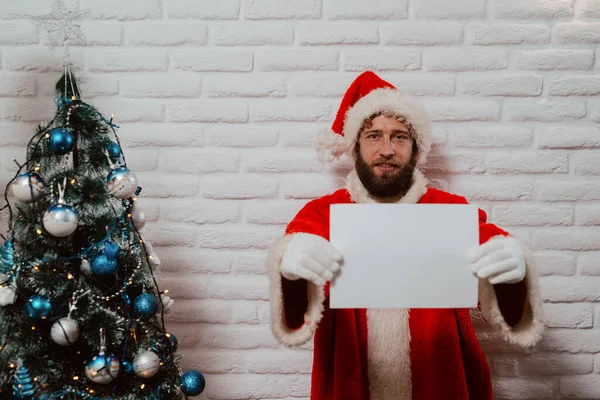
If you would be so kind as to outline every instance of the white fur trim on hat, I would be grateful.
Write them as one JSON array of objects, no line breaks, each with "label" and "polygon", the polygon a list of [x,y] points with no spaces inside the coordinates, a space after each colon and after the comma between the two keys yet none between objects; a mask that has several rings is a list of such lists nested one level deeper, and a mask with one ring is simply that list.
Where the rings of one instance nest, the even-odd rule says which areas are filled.
[{"label": "white fur trim on hat", "polygon": [[345,118],[343,131],[344,139],[346,146],[345,150],[349,155],[358,136],[359,131],[365,119],[376,113],[388,111],[404,117],[408,119],[415,129],[416,135],[415,139],[419,150],[419,157],[417,161],[417,165],[424,163],[431,148],[431,129],[429,119],[423,106],[414,99],[398,92],[397,90],[388,88],[380,88],[372,91],[357,101],[346,113]]},{"label": "white fur trim on hat", "polygon": [[344,154],[348,149],[348,143],[342,135],[337,134],[329,128],[323,128],[317,134],[315,143],[315,147],[319,161],[324,164],[330,163]]}]

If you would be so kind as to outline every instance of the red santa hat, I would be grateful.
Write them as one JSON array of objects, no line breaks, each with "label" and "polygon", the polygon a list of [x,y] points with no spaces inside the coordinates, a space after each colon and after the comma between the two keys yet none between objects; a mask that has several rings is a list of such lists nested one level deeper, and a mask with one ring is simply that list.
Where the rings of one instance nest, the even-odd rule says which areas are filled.
[{"label": "red santa hat", "polygon": [[331,162],[345,153],[353,158],[353,149],[364,120],[379,112],[390,112],[407,119],[414,129],[415,139],[419,153],[417,164],[423,164],[431,147],[431,130],[429,120],[425,109],[415,100],[400,92],[390,83],[382,79],[371,71],[366,71],[357,77],[352,83],[344,95],[331,129],[326,129],[318,135],[315,147],[320,161],[324,163]]}]

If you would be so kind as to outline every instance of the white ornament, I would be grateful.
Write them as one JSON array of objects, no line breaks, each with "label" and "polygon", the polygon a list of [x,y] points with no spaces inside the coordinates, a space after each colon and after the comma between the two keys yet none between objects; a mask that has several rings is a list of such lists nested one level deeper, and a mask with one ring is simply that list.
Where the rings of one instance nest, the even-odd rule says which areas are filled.
[{"label": "white ornament", "polygon": [[[8,305],[14,304],[16,297],[16,287],[12,281],[11,283],[7,283],[3,284],[0,288],[0,308]],[[8,279],[8,275],[0,274],[0,282],[4,282]]]},{"label": "white ornament", "polygon": [[134,359],[133,364],[133,368],[136,375],[142,378],[149,378],[153,376],[157,373],[160,368],[160,362],[159,358],[157,354],[151,351],[143,351],[138,354]]},{"label": "white ornament", "polygon": [[45,188],[44,182],[41,179],[37,174],[24,173],[20,175],[12,182],[11,187],[13,195],[19,200],[28,203],[34,202],[41,198],[44,192]]},{"label": "white ornament", "polygon": [[74,343],[78,340],[80,331],[78,323],[73,319],[69,317],[65,317],[60,319],[54,323],[51,329],[50,333],[52,340],[61,346],[68,346]]},{"label": "white ornament", "polygon": [[131,219],[134,226],[137,230],[139,230],[143,229],[146,223],[146,217],[145,213],[141,208],[136,205],[131,209]]},{"label": "white ornament", "polygon": [[161,297],[161,301],[162,309],[165,314],[168,314],[172,308],[174,304],[174,300],[169,297],[170,296],[162,295]]}]

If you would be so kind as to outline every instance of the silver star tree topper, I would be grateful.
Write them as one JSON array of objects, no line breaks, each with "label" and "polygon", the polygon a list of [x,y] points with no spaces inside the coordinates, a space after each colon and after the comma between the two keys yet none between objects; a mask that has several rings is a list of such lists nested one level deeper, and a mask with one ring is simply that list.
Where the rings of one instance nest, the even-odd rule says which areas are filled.
[{"label": "silver star tree topper", "polygon": [[90,10],[68,10],[62,0],[55,0],[53,4],[51,12],[48,14],[29,18],[34,24],[46,30],[48,37],[48,44],[53,48],[64,46],[65,48],[70,44],[87,45],[80,26],[81,22],[89,16]]}]

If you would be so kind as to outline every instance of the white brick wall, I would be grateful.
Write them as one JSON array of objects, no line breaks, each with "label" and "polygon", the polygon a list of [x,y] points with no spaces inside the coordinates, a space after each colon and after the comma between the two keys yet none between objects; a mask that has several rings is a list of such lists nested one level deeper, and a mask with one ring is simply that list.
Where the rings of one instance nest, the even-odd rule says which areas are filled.
[{"label": "white brick wall", "polygon": [[[492,367],[498,399],[598,398],[600,394],[600,140],[600,1],[596,0],[209,0],[68,0],[67,6],[91,9],[91,18],[82,26],[90,47],[76,46],[71,51],[86,98],[121,125],[120,134],[129,163],[137,172],[144,189],[140,202],[150,219],[144,231],[163,262],[160,282],[178,302],[167,323],[180,340],[184,365],[205,371],[209,383],[203,399],[306,399],[309,393],[310,345],[292,351],[277,345],[268,328],[267,279],[264,266],[266,250],[305,201],[339,188],[348,164],[330,169],[319,165],[311,148],[316,130],[331,123],[344,90],[360,71],[371,67],[406,92],[421,99],[431,114],[436,145],[426,171],[436,185],[465,196],[488,211],[491,219],[531,245],[540,270],[549,330],[536,354],[521,354],[481,327],[480,337]],[[23,160],[24,146],[36,123],[54,116],[53,86],[60,73],[62,53],[46,48],[45,35],[22,15],[49,12],[52,0],[5,1],[0,11],[0,181],[4,184],[14,171],[13,157]]]}]

